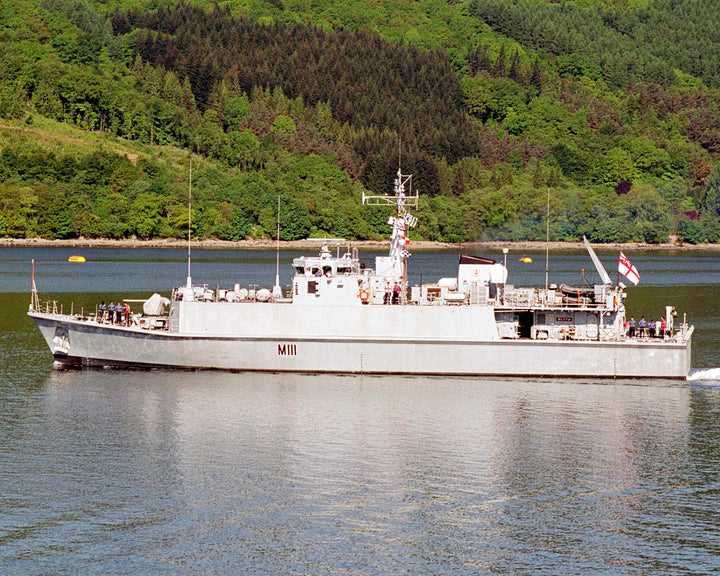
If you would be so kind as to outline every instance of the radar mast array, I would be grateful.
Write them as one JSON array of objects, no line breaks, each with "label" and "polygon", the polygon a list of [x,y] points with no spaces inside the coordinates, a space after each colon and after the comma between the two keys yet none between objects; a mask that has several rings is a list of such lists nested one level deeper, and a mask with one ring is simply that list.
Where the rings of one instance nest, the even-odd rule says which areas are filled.
[{"label": "radar mast array", "polygon": [[[398,207],[398,215],[402,214],[400,208],[406,206],[417,209],[419,196],[417,192],[412,196],[412,175],[406,175],[402,174],[400,168],[398,170],[394,185],[394,195],[367,195],[363,191],[362,198],[363,205],[374,206],[389,205]],[[407,185],[407,194],[405,191]]]}]

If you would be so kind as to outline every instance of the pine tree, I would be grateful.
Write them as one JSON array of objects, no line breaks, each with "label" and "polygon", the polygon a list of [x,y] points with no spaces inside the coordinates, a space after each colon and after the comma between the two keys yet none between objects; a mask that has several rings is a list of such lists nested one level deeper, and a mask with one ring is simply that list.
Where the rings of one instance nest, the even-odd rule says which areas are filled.
[{"label": "pine tree", "polygon": [[538,189],[542,187],[545,181],[543,169],[539,158],[536,158],[534,167],[532,180],[534,188]]},{"label": "pine tree", "polygon": [[531,72],[529,81],[530,85],[538,89],[538,90],[542,90],[542,78],[540,65],[538,56],[536,56],[533,64]]},{"label": "pine tree", "polygon": [[468,73],[472,76],[476,75],[479,69],[478,48],[469,47],[467,51],[466,58],[468,69]]},{"label": "pine tree", "polygon": [[506,56],[505,47],[503,43],[500,48],[496,61],[495,66],[495,75],[502,77],[506,76]]},{"label": "pine tree", "polygon": [[454,179],[452,187],[452,191],[453,195],[458,196],[462,196],[466,191],[465,178],[464,173],[464,169],[461,161],[457,166],[455,172]]},{"label": "pine tree", "polygon": [[509,78],[519,83],[520,83],[520,58],[518,49],[516,48],[511,59],[510,65],[508,73]]},{"label": "pine tree", "polygon": [[477,50],[476,55],[478,70],[483,70],[487,72],[492,72],[492,67],[490,61],[488,46],[485,44],[478,46]]}]

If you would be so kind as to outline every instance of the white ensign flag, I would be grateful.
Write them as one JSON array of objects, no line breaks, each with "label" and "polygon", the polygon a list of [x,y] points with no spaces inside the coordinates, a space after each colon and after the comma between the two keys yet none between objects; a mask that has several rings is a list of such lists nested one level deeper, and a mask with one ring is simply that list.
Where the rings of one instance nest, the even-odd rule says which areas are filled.
[{"label": "white ensign flag", "polygon": [[636,267],[632,264],[622,252],[620,252],[619,257],[618,269],[619,273],[627,278],[631,282],[636,286],[640,280],[640,276],[638,271]]}]

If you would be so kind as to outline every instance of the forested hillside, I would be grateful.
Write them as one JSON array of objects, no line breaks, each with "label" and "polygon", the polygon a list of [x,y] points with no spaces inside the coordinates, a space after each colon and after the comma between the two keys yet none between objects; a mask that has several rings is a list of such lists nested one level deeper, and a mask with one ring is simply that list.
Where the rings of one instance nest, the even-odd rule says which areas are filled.
[{"label": "forested hillside", "polygon": [[275,235],[279,195],[282,238],[294,239],[312,235],[365,239],[385,236],[387,214],[360,205],[361,191],[389,192],[401,152],[403,171],[412,173],[422,196],[416,238],[457,242],[475,239],[544,239],[547,193],[551,199],[551,236],[557,240],[630,241],[663,242],[673,233],[687,243],[720,242],[720,13],[708,0],[579,0],[573,3],[544,0],[299,1],[16,0],[0,3],[0,236],[63,238],[183,237],[186,233],[191,157],[194,233],[201,238],[237,239]]}]

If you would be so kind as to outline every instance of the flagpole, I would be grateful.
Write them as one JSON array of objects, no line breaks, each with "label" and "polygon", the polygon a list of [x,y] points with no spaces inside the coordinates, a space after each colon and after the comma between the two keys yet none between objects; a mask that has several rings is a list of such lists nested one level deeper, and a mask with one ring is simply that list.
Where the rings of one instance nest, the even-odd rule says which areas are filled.
[{"label": "flagpole", "polygon": [[276,269],[275,284],[273,288],[273,297],[278,298],[282,297],[282,290],[279,283],[279,262],[280,240],[280,202],[282,196],[278,195],[277,212],[277,227],[276,250]]},{"label": "flagpole", "polygon": [[35,267],[34,263],[34,259],[31,259],[31,294],[30,311],[35,311],[35,301],[37,297],[37,292],[34,275],[34,271]]},{"label": "flagpole", "polygon": [[545,275],[545,286],[546,294],[548,289],[549,275],[549,244],[550,222],[549,223],[550,215],[550,190],[548,186],[547,191],[547,202],[546,225],[546,252]]}]

